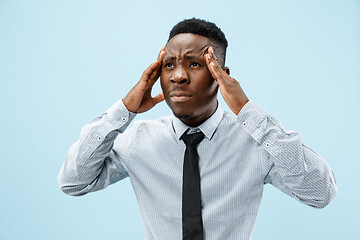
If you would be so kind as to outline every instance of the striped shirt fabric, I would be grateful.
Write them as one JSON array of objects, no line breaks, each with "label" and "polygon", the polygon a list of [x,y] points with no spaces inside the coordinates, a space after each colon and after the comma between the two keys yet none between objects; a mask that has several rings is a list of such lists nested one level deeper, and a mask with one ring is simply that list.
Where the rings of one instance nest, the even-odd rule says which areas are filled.
[{"label": "striped shirt fabric", "polygon": [[[269,183],[299,201],[316,208],[323,208],[332,201],[338,191],[333,173],[323,158],[303,143],[298,132],[284,130],[280,122],[252,101],[248,101],[237,116],[232,113],[224,112],[219,106],[211,117],[198,127],[206,136],[198,147],[201,184],[202,214],[205,240],[247,240],[251,239],[262,196],[264,184]],[[76,196],[99,190],[122,179],[129,177],[137,199],[141,214],[146,240],[182,240],[182,169],[186,145],[179,137],[190,128],[173,115],[155,120],[135,121],[132,127],[128,127],[136,115],[128,111],[120,99],[100,117],[85,125],[81,132],[80,139],[71,146],[58,176],[59,186],[65,193]]]}]

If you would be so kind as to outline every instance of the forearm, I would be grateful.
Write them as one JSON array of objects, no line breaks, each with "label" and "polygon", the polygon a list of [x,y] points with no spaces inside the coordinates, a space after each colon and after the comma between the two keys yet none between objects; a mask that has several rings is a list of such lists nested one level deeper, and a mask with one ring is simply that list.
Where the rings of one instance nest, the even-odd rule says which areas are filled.
[{"label": "forearm", "polygon": [[329,166],[324,159],[304,144],[302,141],[299,133],[292,131],[286,131],[278,121],[255,104],[251,103],[243,108],[238,116],[239,121],[243,123],[244,128],[258,144],[261,151],[263,151],[262,158],[264,169],[265,183],[271,183],[278,188],[287,194],[311,206],[321,208],[326,206],[335,196],[337,192],[337,188],[334,176]]},{"label": "forearm", "polygon": [[104,188],[114,182],[126,177],[126,172],[121,163],[119,156],[115,155],[112,149],[115,141],[119,134],[123,134],[125,130],[135,116],[135,114],[129,113],[120,100],[109,109],[101,116],[86,124],[82,130],[80,135],[80,139],[71,146],[66,157],[66,159],[58,175],[58,182],[60,187],[65,193],[76,196],[84,194],[91,191],[95,191]]}]

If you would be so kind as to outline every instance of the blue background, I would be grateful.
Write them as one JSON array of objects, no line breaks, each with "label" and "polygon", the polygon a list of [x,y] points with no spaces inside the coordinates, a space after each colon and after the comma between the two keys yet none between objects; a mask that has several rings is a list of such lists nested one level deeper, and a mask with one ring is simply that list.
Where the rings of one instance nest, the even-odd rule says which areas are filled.
[{"label": "blue background", "polygon": [[[215,22],[225,33],[229,42],[227,62],[232,76],[238,80],[249,97],[280,120],[286,128],[300,131],[305,142],[324,156],[334,171],[338,182],[339,194],[326,209],[318,210],[299,203],[270,185],[266,185],[262,203],[254,234],[254,240],[269,239],[285,240],[292,239],[314,239],[347,240],[360,239],[360,190],[358,182],[360,174],[359,148],[360,84],[360,0],[313,0],[291,1],[287,0],[227,1],[106,1],[34,0],[30,1],[0,0],[0,107],[1,111],[0,138],[0,240],[47,239],[55,240],[143,239],[144,235],[136,199],[129,180],[124,180],[102,191],[77,198],[65,195],[58,189],[57,175],[70,145],[78,139],[81,128],[88,121],[100,115],[117,100],[124,97],[140,77],[144,69],[154,61],[172,26],[184,18],[197,17]],[[139,115],[136,119],[152,119],[171,114],[166,104],[162,102],[149,112]],[[228,109],[219,94],[221,107]],[[158,83],[153,94],[161,91]]]}]

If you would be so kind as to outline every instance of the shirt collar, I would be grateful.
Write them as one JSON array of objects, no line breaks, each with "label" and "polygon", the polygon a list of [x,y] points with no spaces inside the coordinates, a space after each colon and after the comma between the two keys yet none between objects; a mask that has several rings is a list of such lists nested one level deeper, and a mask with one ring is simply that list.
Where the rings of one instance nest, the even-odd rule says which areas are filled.
[{"label": "shirt collar", "polygon": [[[224,111],[221,108],[218,103],[218,105],[216,111],[203,123],[197,127],[204,133],[204,134],[206,138],[211,139],[223,116]],[[189,127],[189,126],[184,123],[178,118],[173,115],[172,120],[173,129],[177,139],[181,139],[180,138]]]}]

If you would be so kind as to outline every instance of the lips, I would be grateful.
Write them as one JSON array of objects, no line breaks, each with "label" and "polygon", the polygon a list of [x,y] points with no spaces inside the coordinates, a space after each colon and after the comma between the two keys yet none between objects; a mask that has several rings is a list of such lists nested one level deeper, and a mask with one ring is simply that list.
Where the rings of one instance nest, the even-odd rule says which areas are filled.
[{"label": "lips", "polygon": [[176,102],[184,102],[190,100],[192,98],[192,94],[185,92],[175,91],[170,93],[170,97],[171,101]]}]

